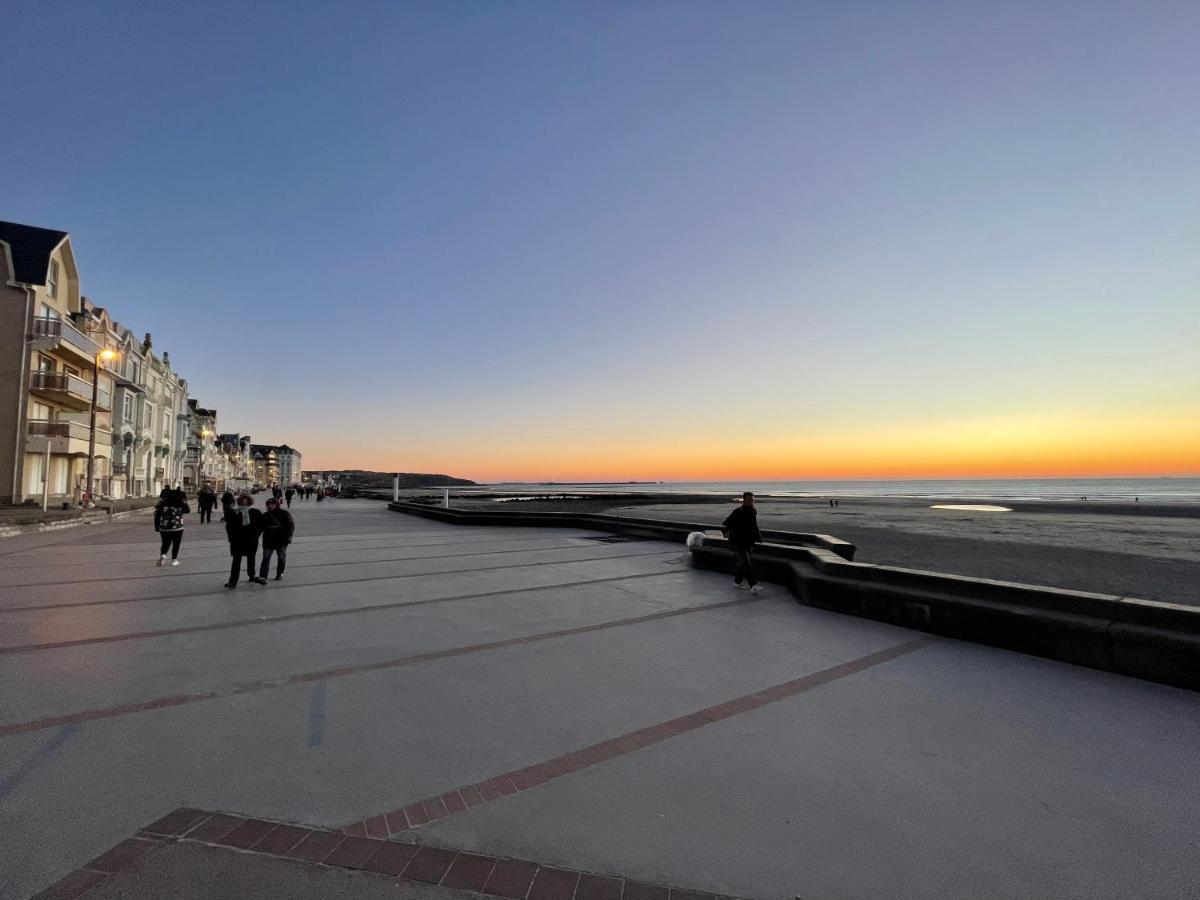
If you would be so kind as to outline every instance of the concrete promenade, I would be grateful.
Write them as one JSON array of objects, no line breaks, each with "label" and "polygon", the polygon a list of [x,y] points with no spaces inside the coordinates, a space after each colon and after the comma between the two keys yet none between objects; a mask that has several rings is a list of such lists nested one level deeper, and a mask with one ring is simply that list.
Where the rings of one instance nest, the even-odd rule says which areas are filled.
[{"label": "concrete promenade", "polygon": [[[752,599],[719,574],[691,569],[682,546],[570,530],[462,527],[405,517],[374,501],[294,502],[297,532],[284,582],[222,590],[230,562],[222,526],[189,519],[179,568],[155,568],[158,547],[148,519],[4,540],[0,552],[0,898],[28,898],[180,806],[327,828],[717,894],[764,898],[1200,897],[1200,695],[799,606],[778,587]],[[84,897],[377,896],[381,878],[178,843],[156,868],[115,876]],[[453,896],[444,888],[413,889],[393,896]]]}]

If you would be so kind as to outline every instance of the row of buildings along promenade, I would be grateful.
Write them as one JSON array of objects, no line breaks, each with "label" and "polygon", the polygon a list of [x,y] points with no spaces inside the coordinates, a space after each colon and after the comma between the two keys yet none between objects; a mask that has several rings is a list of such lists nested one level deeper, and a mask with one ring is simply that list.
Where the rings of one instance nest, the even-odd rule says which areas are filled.
[{"label": "row of buildings along promenade", "polygon": [[164,487],[179,485],[190,493],[206,482],[221,491],[301,482],[301,452],[286,445],[253,444],[249,435],[219,431],[216,409],[201,406],[189,394],[187,381],[173,368],[169,353],[154,349],[150,332],[140,336],[117,321],[109,310],[83,296],[70,238],[66,232],[0,221],[0,504],[75,505],[90,497],[96,501],[157,496]]}]

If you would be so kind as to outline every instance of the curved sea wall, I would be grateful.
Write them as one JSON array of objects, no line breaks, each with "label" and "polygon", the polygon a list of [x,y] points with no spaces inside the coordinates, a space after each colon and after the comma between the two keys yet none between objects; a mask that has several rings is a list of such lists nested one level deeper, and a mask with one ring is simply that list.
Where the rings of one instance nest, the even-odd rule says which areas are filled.
[{"label": "curved sea wall", "polygon": [[[762,580],[786,586],[801,604],[970,641],[1200,691],[1200,608],[1140,599],[854,562],[855,546],[827,535],[767,531],[767,542],[755,547],[756,572]],[[690,549],[694,566],[732,572],[733,555],[727,541],[711,525],[580,513],[457,510],[405,502],[388,504],[392,510],[458,524],[573,527],[610,532],[621,536],[683,542],[692,531],[706,532],[704,543]]]}]

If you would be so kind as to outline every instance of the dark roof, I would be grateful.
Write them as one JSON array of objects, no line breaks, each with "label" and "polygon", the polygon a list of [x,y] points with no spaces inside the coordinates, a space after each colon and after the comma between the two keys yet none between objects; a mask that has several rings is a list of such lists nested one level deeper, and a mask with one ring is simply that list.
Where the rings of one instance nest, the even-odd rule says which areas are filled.
[{"label": "dark roof", "polygon": [[14,268],[14,280],[21,283],[36,285],[45,285],[48,271],[50,254],[69,235],[65,232],[41,228],[9,222],[0,221],[0,240],[9,244]]}]

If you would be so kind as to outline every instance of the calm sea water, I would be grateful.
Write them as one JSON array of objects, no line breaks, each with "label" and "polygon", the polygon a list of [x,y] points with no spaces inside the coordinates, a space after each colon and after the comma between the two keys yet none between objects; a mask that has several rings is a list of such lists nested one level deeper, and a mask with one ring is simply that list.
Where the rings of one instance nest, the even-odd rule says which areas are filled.
[{"label": "calm sea water", "polygon": [[733,495],[747,489],[763,495],[786,497],[837,497],[841,496],[910,498],[1048,501],[1087,499],[1091,501],[1132,501],[1136,498],[1144,502],[1200,503],[1200,477],[1182,478],[1036,479],[875,480],[871,481],[679,482],[592,484],[558,483],[495,484],[486,487],[527,491],[532,489],[558,492],[587,493],[620,491]]}]

